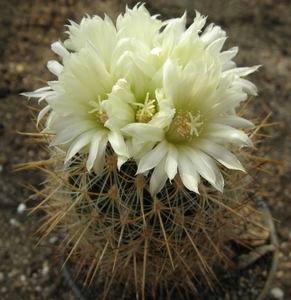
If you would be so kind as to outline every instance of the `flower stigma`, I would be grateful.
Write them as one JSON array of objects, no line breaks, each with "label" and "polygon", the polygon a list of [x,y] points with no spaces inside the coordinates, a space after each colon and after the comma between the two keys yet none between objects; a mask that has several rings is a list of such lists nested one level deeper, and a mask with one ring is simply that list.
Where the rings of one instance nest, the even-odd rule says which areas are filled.
[{"label": "flower stigma", "polygon": [[88,112],[91,113],[95,113],[96,116],[98,121],[104,124],[108,119],[108,118],[107,114],[105,110],[102,106],[101,102],[101,98],[98,94],[98,102],[92,100],[88,103],[91,105],[95,107],[95,108]]},{"label": "flower stigma", "polygon": [[175,117],[174,117],[172,122],[167,132],[166,131],[166,135],[169,141],[176,142],[183,142],[187,141],[190,142],[194,136],[198,137],[200,134],[202,130],[202,126],[204,122],[202,121],[202,117],[199,111],[195,114],[194,114],[190,111],[185,110],[187,111],[179,111]]},{"label": "flower stigma", "polygon": [[151,100],[149,98],[149,93],[147,93],[144,104],[140,103],[134,103],[134,105],[141,107],[137,110],[136,115],[136,120],[140,123],[148,123],[151,119],[155,113],[156,111],[154,103],[156,101],[155,99]]}]

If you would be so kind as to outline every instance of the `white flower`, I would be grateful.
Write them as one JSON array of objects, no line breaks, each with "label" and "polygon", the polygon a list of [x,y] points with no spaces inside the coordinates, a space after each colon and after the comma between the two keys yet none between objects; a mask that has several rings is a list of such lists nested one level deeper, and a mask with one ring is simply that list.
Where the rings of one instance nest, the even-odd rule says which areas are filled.
[{"label": "white flower", "polygon": [[198,68],[192,61],[184,68],[179,66],[176,60],[168,60],[164,66],[163,82],[164,100],[171,104],[175,111],[174,115],[169,125],[158,126],[152,121],[145,124],[132,123],[121,129],[127,134],[141,141],[155,141],[155,147],[145,154],[138,162],[138,173],[143,173],[155,168],[151,176],[151,193],[156,193],[161,190],[167,179],[172,180],[178,171],[185,186],[189,189],[198,193],[198,184],[200,180],[199,174],[220,191],[223,189],[223,178],[214,160],[231,169],[243,170],[242,165],[228,149],[229,144],[234,144],[238,146],[252,146],[252,142],[244,132],[235,128],[252,128],[253,124],[249,121],[234,115],[233,110],[240,102],[246,100],[247,96],[240,85],[234,84],[234,77],[230,74],[222,75],[220,64],[213,64],[207,69],[202,63]]},{"label": "white flower", "polygon": [[68,27],[69,38],[63,43],[57,42],[52,45],[52,50],[63,58],[63,65],[55,61],[48,61],[48,69],[58,77],[58,81],[48,82],[49,86],[24,95],[46,101],[47,105],[39,114],[38,121],[48,114],[45,126],[44,133],[54,134],[51,145],[60,147],[67,152],[65,163],[78,153],[88,153],[87,170],[93,169],[98,175],[102,172],[105,159],[105,149],[109,143],[117,155],[119,168],[127,159],[134,159],[138,165],[138,172],[151,175],[150,190],[153,195],[160,191],[167,180],[173,180],[178,172],[186,188],[197,193],[201,175],[218,190],[223,191],[224,180],[217,163],[221,164],[230,169],[244,170],[242,166],[230,149],[231,144],[239,146],[252,146],[252,143],[242,129],[254,127],[252,123],[236,115],[235,108],[250,95],[256,95],[256,87],[250,82],[242,78],[258,69],[257,66],[249,68],[237,68],[232,60],[238,51],[237,47],[221,51],[227,36],[220,27],[212,24],[202,31],[207,19],[197,12],[193,24],[186,30],[186,14],[179,18],[162,22],[155,16],[151,16],[143,5],[137,5],[132,9],[126,8],[126,13],[117,17],[116,26],[106,15],[104,20],[97,16],[84,18],[79,25],[73,22]]}]

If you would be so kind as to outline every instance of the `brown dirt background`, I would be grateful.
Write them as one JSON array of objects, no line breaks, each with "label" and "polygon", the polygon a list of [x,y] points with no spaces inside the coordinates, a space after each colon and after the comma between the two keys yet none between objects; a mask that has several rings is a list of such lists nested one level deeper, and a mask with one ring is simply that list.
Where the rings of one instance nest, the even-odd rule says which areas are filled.
[{"label": "brown dirt background", "polygon": [[[17,94],[26,91],[31,91],[45,85],[39,79],[46,81],[54,79],[46,68],[46,61],[57,58],[50,49],[50,44],[59,39],[64,39],[65,26],[69,19],[79,22],[86,13],[103,15],[104,12],[114,19],[119,13],[123,12],[126,1],[122,0],[95,1],[61,0],[46,1],[38,0],[0,0],[0,299],[44,300],[49,299],[75,299],[60,272],[59,263],[53,263],[53,248],[57,243],[57,237],[49,237],[39,246],[35,248],[36,240],[30,236],[40,225],[41,213],[36,213],[28,217],[26,212],[21,214],[17,212],[18,205],[29,198],[28,207],[34,206],[36,201],[32,198],[32,193],[20,184],[39,186],[43,178],[37,170],[15,173],[11,172],[16,164],[45,158],[46,154],[41,148],[33,143],[28,137],[17,134],[16,132],[35,132],[35,127],[31,120],[31,116],[27,108],[27,100]],[[239,66],[263,65],[260,71],[250,77],[259,88],[259,97],[255,98],[249,107],[253,115],[272,113],[270,121],[278,124],[264,130],[270,137],[259,146],[259,154],[265,153],[268,158],[282,161],[283,165],[274,165],[270,164],[266,166],[270,174],[265,173],[257,179],[262,183],[264,193],[269,196],[267,202],[277,222],[277,229],[279,241],[279,265],[272,288],[279,288],[275,294],[271,293],[268,299],[291,300],[291,207],[290,202],[291,184],[290,179],[291,137],[291,83],[290,79],[291,65],[291,0],[198,0],[194,1],[186,0],[181,1],[149,0],[146,6],[153,14],[160,13],[163,19],[181,16],[187,9],[189,24],[193,18],[195,9],[208,16],[209,21],[221,25],[229,37],[225,46],[240,46],[240,51],[235,60]],[[127,4],[131,7],[137,2],[128,0]],[[28,105],[37,106],[36,101],[31,100]]]}]

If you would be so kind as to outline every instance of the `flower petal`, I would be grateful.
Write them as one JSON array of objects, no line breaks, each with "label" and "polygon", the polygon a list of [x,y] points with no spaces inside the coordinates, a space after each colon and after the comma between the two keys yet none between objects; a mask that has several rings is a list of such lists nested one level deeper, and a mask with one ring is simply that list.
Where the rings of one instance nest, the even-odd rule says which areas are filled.
[{"label": "flower petal", "polygon": [[60,74],[63,70],[63,66],[58,62],[54,60],[49,60],[47,64],[47,67],[51,73],[57,76],[61,75]]},{"label": "flower petal", "polygon": [[59,117],[51,124],[50,129],[53,132],[58,132],[51,143],[51,146],[60,145],[64,144],[83,134],[85,132],[91,130],[89,131],[95,130],[96,132],[96,125],[90,121],[84,120],[80,120],[80,121],[76,119],[74,123],[74,120],[71,116],[67,117],[62,117],[64,118]]},{"label": "flower petal", "polygon": [[238,146],[243,146],[252,147],[253,145],[251,140],[250,139],[243,131],[235,129],[227,125],[214,123],[209,123],[211,124],[204,125],[203,130],[204,130],[201,136],[204,139],[210,140],[215,143],[222,145],[226,143],[228,144],[232,143]]},{"label": "flower petal", "polygon": [[[94,161],[93,167],[92,167],[95,173],[98,175],[102,173],[105,161],[105,151],[108,143],[107,135],[104,135],[98,144],[98,149],[95,160]],[[97,151],[93,148],[94,146],[93,144],[92,149],[92,151]]]},{"label": "flower petal", "polygon": [[124,138],[121,133],[120,133],[116,131],[110,131],[108,134],[108,140],[117,156],[117,157],[121,159],[122,160],[118,161],[118,168],[120,168],[122,163],[125,161],[124,158],[124,156],[127,160],[129,157],[129,156],[126,144],[125,143]]},{"label": "flower petal", "polygon": [[255,65],[257,66],[249,67],[242,67],[229,70],[225,71],[224,74],[232,73],[238,75],[236,76],[242,77],[246,76],[258,70],[261,66],[262,65]]},{"label": "flower petal", "polygon": [[213,123],[225,124],[226,125],[238,128],[252,129],[255,128],[255,125],[250,121],[241,117],[229,115],[224,115],[226,116],[219,117],[212,120],[210,121]]},{"label": "flower petal", "polygon": [[159,164],[167,153],[169,148],[168,143],[168,142],[164,140],[160,143],[153,149],[143,156],[138,163],[138,167],[137,174],[146,172],[146,171],[150,170]]},{"label": "flower petal", "polygon": [[179,174],[183,183],[185,187],[192,191],[193,191],[198,194],[199,194],[198,186],[199,180],[199,176],[197,172],[190,159],[185,155],[181,153],[179,153],[178,160],[178,164]]},{"label": "flower petal", "polygon": [[196,149],[195,150],[189,147],[185,146],[181,147],[180,147],[179,151],[181,151],[190,160],[194,167],[200,175],[204,178],[217,189],[220,191],[224,190],[223,189],[224,180],[222,175],[217,166],[214,162],[212,158],[211,158],[200,150]]},{"label": "flower petal", "polygon": [[84,147],[88,145],[91,141],[96,131],[95,130],[91,130],[82,134],[77,138],[74,141],[69,148],[65,159],[65,163],[69,161],[72,157]]},{"label": "flower petal", "polygon": [[102,130],[104,131],[99,131],[94,134],[91,140],[91,141],[88,158],[86,165],[86,169],[90,171],[93,167],[93,169],[97,175],[100,175],[102,171],[104,166],[105,156],[105,150],[107,143],[107,130]]},{"label": "flower petal", "polygon": [[42,109],[39,113],[37,119],[37,121],[36,125],[38,126],[38,125],[40,121],[51,109],[52,108],[48,105]]},{"label": "flower petal", "polygon": [[223,165],[230,169],[232,169],[244,171],[244,169],[240,162],[238,160],[235,155],[234,155],[223,147],[212,142],[211,141],[199,138],[199,141],[196,141],[195,146],[196,147],[200,150],[209,155],[215,159]]},{"label": "flower petal", "polygon": [[176,174],[177,173],[178,161],[178,156],[179,154],[177,149],[174,145],[170,144],[168,144],[169,149],[166,157],[165,166],[165,170],[167,174],[169,179],[172,180]]},{"label": "flower petal", "polygon": [[156,195],[157,193],[161,191],[161,190],[164,186],[168,178],[167,174],[165,171],[165,162],[166,158],[164,156],[162,159],[156,167],[151,175],[150,184],[150,192],[152,196]]},{"label": "flower petal", "polygon": [[231,48],[226,51],[221,52],[218,56],[219,56],[219,59],[222,65],[224,65],[229,61],[236,55],[238,51],[238,47],[233,47]]},{"label": "flower petal", "polygon": [[150,124],[146,123],[132,123],[122,128],[122,130],[121,131],[127,135],[134,137],[143,141],[156,141],[154,142],[162,141],[164,137],[164,132],[162,129]]},{"label": "flower petal", "polygon": [[64,59],[65,58],[69,58],[70,54],[68,50],[59,42],[54,42],[51,46],[51,48],[53,51],[54,52]]}]

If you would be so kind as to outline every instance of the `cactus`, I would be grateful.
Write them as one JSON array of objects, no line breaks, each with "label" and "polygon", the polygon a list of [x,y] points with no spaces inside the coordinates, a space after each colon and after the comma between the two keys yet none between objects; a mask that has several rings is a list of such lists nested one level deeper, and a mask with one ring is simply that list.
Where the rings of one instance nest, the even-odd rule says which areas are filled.
[{"label": "cactus", "polygon": [[[234,110],[249,96],[257,94],[255,86],[242,77],[255,71],[259,67],[237,68],[231,60],[237,51],[236,47],[220,53],[226,33],[212,24],[200,35],[206,19],[198,13],[192,25],[185,30],[186,16],[163,23],[155,17],[151,17],[143,5],[137,5],[118,18],[115,27],[109,18],[84,18],[80,25],[73,23],[69,26],[69,40],[52,44],[52,49],[63,58],[63,65],[51,60],[47,67],[60,78],[45,88],[24,95],[46,100],[47,106],[39,113],[38,122],[45,119],[43,134],[50,156],[49,160],[31,164],[42,168],[46,175],[45,188],[38,193],[45,199],[35,208],[46,211],[47,219],[38,232],[43,237],[56,230],[64,239],[58,250],[66,257],[65,262],[71,261],[78,266],[76,273],[86,272],[83,285],[93,287],[101,282],[104,300],[110,293],[111,287],[120,284],[128,291],[134,291],[137,299],[145,299],[147,293],[158,299],[161,289],[167,299],[176,294],[198,296],[204,288],[214,291],[219,284],[217,268],[235,267],[226,246],[232,241],[248,244],[236,234],[243,229],[246,218],[244,208],[255,211],[253,185],[250,172],[259,169],[259,163],[250,154],[252,145],[251,138],[255,136],[258,128],[245,118]],[[102,39],[105,31],[108,35],[106,41]],[[148,32],[143,32],[146,25]]]}]

